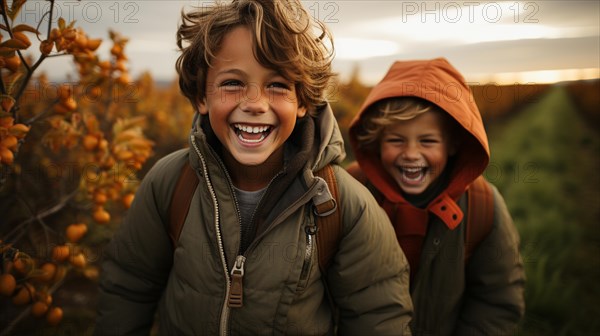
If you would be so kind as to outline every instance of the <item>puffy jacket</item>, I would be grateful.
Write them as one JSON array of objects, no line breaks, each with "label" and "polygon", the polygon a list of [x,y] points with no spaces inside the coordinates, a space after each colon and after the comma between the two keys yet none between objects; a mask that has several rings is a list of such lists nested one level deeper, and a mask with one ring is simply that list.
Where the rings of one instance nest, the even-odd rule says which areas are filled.
[{"label": "puffy jacket", "polygon": [[[347,167],[350,173],[369,187],[391,219],[399,241],[422,229],[423,239],[416,274],[412,274],[411,293],[415,311],[411,327],[414,335],[507,335],[514,331],[524,313],[524,272],[519,250],[519,237],[502,197],[493,186],[494,204],[494,218],[491,231],[473,252],[469,259],[465,262],[465,229],[467,206],[465,191],[475,179],[480,178],[489,161],[489,151],[487,138],[481,116],[469,89],[460,73],[443,58],[429,60],[405,61],[395,62],[380,83],[373,88],[350,127],[350,141],[358,162]],[[360,149],[357,134],[363,114],[376,102],[388,98],[402,96],[419,97],[435,104],[448,113],[462,129],[459,148],[454,156],[447,187],[423,208],[416,207],[406,200],[393,180],[382,167],[377,153]]]},{"label": "puffy jacket", "polygon": [[[413,311],[408,288],[408,264],[394,236],[390,221],[367,190],[336,164],[344,157],[342,138],[330,108],[325,106],[317,117],[301,118],[286,145],[291,152],[284,169],[269,185],[255,213],[258,219],[254,239],[244,253],[245,262],[238,258],[240,242],[240,221],[231,181],[218,154],[218,142],[203,118],[196,122],[190,138],[190,148],[178,151],[160,160],[144,178],[125,220],[107,248],[101,279],[96,334],[148,334],[158,306],[160,335],[262,335],[320,335],[333,333],[332,313],[324,283],[328,286],[339,311],[338,333],[344,335],[387,335],[410,334],[408,324]],[[312,200],[326,183],[312,174],[327,164],[333,164],[339,190],[338,209],[342,211],[342,237],[339,247],[325,275],[319,271],[315,238],[307,233],[306,227],[315,223]],[[179,239],[174,248],[171,244],[167,232],[168,207],[180,169],[189,162],[197,173],[200,181],[196,190]],[[230,287],[232,269],[236,264],[243,267],[243,308],[230,308],[226,302]]]}]

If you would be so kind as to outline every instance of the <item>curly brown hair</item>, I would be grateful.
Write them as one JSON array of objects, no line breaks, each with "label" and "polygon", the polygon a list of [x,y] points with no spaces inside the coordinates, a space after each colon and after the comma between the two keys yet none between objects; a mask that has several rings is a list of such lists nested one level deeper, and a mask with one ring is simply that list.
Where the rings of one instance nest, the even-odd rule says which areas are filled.
[{"label": "curly brown hair", "polygon": [[435,104],[423,99],[415,97],[395,97],[381,100],[374,103],[368,109],[361,117],[359,126],[357,130],[357,138],[360,147],[365,149],[379,151],[379,143],[384,132],[387,127],[401,121],[405,121],[413,119],[420,115],[429,111],[434,111],[444,116],[445,124],[448,131],[455,131],[452,123],[452,119],[447,116],[447,113]]},{"label": "curly brown hair", "polygon": [[177,44],[181,52],[176,64],[181,92],[190,100],[194,108],[206,96],[206,76],[211,63],[219,49],[224,36],[234,28],[244,26],[253,32],[254,56],[260,64],[269,69],[274,69],[287,79],[295,83],[299,105],[314,114],[315,107],[323,103],[326,89],[332,76],[331,63],[333,56],[333,44],[331,34],[322,22],[313,20],[298,0],[234,0],[228,3],[217,2],[212,7],[196,7],[186,14],[182,9],[182,22],[177,32]]}]

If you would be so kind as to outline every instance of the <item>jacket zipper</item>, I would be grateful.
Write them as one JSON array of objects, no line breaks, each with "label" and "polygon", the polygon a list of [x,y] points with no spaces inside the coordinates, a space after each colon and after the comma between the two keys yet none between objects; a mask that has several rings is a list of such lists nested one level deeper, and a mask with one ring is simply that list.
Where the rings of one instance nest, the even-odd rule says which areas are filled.
[{"label": "jacket zipper", "polygon": [[[229,307],[241,307],[243,303],[243,286],[244,264],[246,259],[245,254],[253,248],[257,243],[258,239],[255,238],[243,254],[239,251],[235,264],[231,272],[231,278],[229,273],[224,250],[221,231],[219,225],[219,212],[217,199],[208,175],[205,160],[197,146],[194,135],[191,135],[191,142],[197,154],[201,160],[206,182],[212,197],[215,210],[215,226],[220,255],[227,284],[226,288],[225,299],[222,310],[220,322],[220,335],[227,335],[229,312]],[[307,245],[304,263],[301,273],[307,276],[313,249],[313,237],[307,232]],[[235,193],[233,193],[238,217],[240,219],[239,206],[235,197]],[[305,195],[309,195],[317,184],[315,183],[309,189]],[[280,173],[279,173],[267,184],[267,190],[272,183]],[[255,208],[251,219],[253,222],[256,211]],[[233,184],[227,174],[229,185]],[[261,237],[269,230],[267,229],[261,235]],[[258,204],[262,201],[262,197]]]},{"label": "jacket zipper", "polygon": [[301,291],[305,289],[307,285],[311,267],[312,261],[312,257],[314,253],[314,239],[316,232],[316,226],[314,222],[314,217],[311,212],[309,215],[310,221],[310,225],[305,226],[306,238],[306,243],[304,259],[297,290]]},{"label": "jacket zipper", "polygon": [[[231,289],[227,298],[227,305],[231,308],[239,308],[243,306],[243,285],[244,265],[246,258],[247,251],[251,248],[248,247],[245,252],[241,250],[242,237],[241,232],[241,218],[240,220],[240,249],[237,256],[235,264],[231,272]],[[252,214],[250,223],[253,223],[256,212],[256,210],[264,198],[264,194],[263,194]],[[232,191],[238,214],[238,218],[240,218],[239,205],[234,192]],[[280,173],[277,173],[271,180],[267,186],[266,189],[270,187],[272,183]],[[230,185],[233,185],[228,175],[227,175]]]},{"label": "jacket zipper", "polygon": [[[219,247],[220,258],[222,263],[224,274],[227,283],[225,297],[228,299],[231,286],[231,280],[229,274],[222,238],[222,235],[219,224],[219,209],[216,195],[208,174],[206,162],[197,145],[195,140],[195,136],[191,134],[191,141],[194,148],[201,161],[206,183],[212,198],[215,211],[215,215],[214,222],[216,231],[218,247]],[[219,334],[222,335],[227,335],[227,325],[229,313],[229,308],[226,301],[222,309],[220,321]],[[242,264],[242,270],[243,268],[243,262]]]}]

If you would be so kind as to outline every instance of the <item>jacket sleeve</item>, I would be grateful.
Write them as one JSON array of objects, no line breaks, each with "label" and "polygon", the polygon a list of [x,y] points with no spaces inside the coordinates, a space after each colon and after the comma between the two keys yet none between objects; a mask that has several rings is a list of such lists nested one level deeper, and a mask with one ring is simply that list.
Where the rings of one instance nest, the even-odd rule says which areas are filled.
[{"label": "jacket sleeve", "polygon": [[338,251],[327,273],[328,286],[339,311],[338,333],[342,335],[410,335],[409,324],[413,310],[412,303],[409,292],[409,268],[408,263],[398,243],[392,226],[387,216],[366,188],[344,171],[337,173],[343,224],[343,232]]},{"label": "jacket sleeve", "polygon": [[168,178],[167,172],[179,171],[172,168],[176,160],[171,160],[172,156],[167,156],[156,164],[145,177],[137,191],[134,201],[119,229],[105,250],[99,289],[99,298],[95,331],[95,335],[148,335],[153,323],[157,305],[167,281],[172,264],[172,247],[162,218],[166,218],[166,213],[175,182],[173,177]]},{"label": "jacket sleeve", "polygon": [[525,310],[524,293],[525,277],[522,260],[519,251],[519,237],[503,198],[495,187],[493,187],[494,193],[495,215],[493,228],[472,255],[466,268],[466,280],[465,299],[454,335],[507,335],[515,332]]}]

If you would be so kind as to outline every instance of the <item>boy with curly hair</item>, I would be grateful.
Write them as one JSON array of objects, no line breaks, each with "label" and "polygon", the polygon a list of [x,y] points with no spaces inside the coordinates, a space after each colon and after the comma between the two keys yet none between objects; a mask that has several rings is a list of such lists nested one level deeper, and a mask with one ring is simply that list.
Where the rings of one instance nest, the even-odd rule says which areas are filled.
[{"label": "boy with curly hair", "polygon": [[[182,14],[183,21],[177,34],[181,55],[176,63],[181,90],[197,110],[188,149],[178,151],[160,160],[145,177],[125,221],[107,249],[101,283],[96,334],[148,333],[158,306],[160,333],[165,335],[188,334],[237,334],[241,335],[282,334],[322,335],[337,332],[346,335],[407,335],[412,306],[408,292],[408,264],[395,238],[389,220],[369,192],[338,165],[344,157],[342,138],[330,108],[324,99],[324,92],[331,76],[331,52],[325,47],[329,34],[323,25],[315,25],[298,0],[239,0]],[[338,186],[337,211],[341,212],[341,239],[328,268],[323,273],[318,266],[313,204],[331,198],[327,183],[314,173],[331,164]],[[180,235],[172,247],[167,231],[171,196],[183,165],[190,165],[199,179]]]}]

